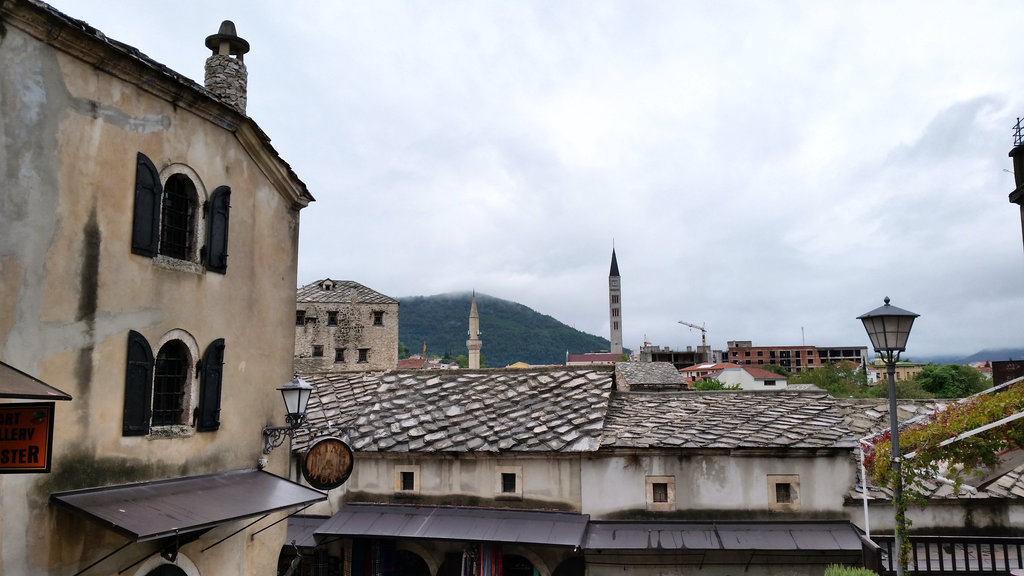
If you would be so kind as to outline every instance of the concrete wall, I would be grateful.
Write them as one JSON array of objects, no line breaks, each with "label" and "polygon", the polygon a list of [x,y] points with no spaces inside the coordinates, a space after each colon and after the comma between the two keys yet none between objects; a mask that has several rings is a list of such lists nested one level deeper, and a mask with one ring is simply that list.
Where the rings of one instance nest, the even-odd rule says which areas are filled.
[{"label": "concrete wall", "polygon": [[[0,574],[72,574],[124,542],[118,535],[49,505],[48,496],[55,491],[255,467],[261,452],[261,426],[283,423],[283,406],[274,388],[291,379],[298,223],[298,210],[274,187],[235,134],[192,113],[186,102],[171,103],[31,37],[8,21],[0,43],[0,359],[74,396],[71,402],[57,402],[53,448],[53,471],[49,474],[0,476]],[[156,352],[163,340],[173,336],[196,342],[199,353],[216,338],[226,339],[220,430],[200,433],[187,426],[169,435],[122,437],[127,331],[140,331]],[[220,184],[232,187],[228,271],[224,275],[131,254],[136,152],[149,156],[165,178],[172,164],[189,170],[207,194]],[[237,529],[241,523],[218,527],[182,551],[203,574],[272,574],[284,533],[284,523],[250,540],[245,532],[202,554],[198,550]],[[153,547],[135,544],[93,571],[111,573],[133,562]],[[271,455],[270,470],[284,476],[288,458],[283,453]]]}]

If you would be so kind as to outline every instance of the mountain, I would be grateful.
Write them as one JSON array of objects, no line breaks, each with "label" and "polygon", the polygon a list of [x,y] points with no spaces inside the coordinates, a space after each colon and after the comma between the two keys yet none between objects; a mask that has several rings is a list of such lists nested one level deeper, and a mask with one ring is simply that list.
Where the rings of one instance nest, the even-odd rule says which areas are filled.
[{"label": "mountain", "polygon": [[[487,367],[502,367],[520,361],[533,365],[564,364],[566,352],[579,353],[609,350],[609,340],[579,331],[564,324],[550,316],[541,314],[521,304],[478,293],[476,295],[480,324],[482,347],[481,353]],[[468,322],[472,293],[452,293],[432,296],[416,296],[400,298],[399,325],[399,339],[413,354],[420,353],[424,342],[430,355],[454,357],[467,354]]]},{"label": "mountain", "polygon": [[909,359],[916,362],[927,362],[939,364],[966,364],[975,362],[1017,360],[1024,359],[1024,348],[1001,348],[997,349],[984,349],[965,357],[957,355],[908,356]]}]

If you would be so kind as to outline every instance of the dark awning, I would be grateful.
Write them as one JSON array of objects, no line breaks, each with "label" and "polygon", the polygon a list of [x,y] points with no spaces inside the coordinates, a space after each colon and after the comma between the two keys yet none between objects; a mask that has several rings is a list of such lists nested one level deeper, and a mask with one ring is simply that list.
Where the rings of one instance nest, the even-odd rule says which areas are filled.
[{"label": "dark awning", "polygon": [[570,513],[497,509],[483,509],[455,507],[345,504],[340,511],[322,525],[316,532],[316,536],[337,536],[433,539],[555,545],[560,546],[581,546],[589,519],[587,515]]},{"label": "dark awning", "polygon": [[133,484],[86,489],[51,494],[51,500],[138,542],[151,541],[167,536],[205,530],[224,523],[326,499],[323,493],[266,472],[257,470],[239,470],[207,475]]},{"label": "dark awning", "polygon": [[287,525],[286,545],[294,545],[298,547],[315,547],[314,533],[329,519],[325,516],[294,515],[289,517]]},{"label": "dark awning", "polygon": [[821,551],[861,551],[861,543],[858,530],[848,522],[772,523],[668,523],[592,522],[589,527],[586,540],[586,549],[623,550],[676,550]]},{"label": "dark awning", "polygon": [[47,400],[72,400],[70,395],[41,381],[5,363],[0,362],[0,398],[40,399]]}]

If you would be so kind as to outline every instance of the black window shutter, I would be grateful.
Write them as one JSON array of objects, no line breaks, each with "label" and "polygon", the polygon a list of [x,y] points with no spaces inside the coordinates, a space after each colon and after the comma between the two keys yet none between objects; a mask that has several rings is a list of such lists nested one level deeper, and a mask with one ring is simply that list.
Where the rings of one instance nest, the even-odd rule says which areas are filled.
[{"label": "black window shutter", "polygon": [[225,342],[223,337],[212,342],[206,349],[202,360],[199,404],[198,408],[197,431],[213,431],[219,428],[220,420],[221,397]]},{"label": "black window shutter", "polygon": [[231,189],[227,186],[220,186],[214,190],[209,201],[208,224],[207,255],[206,268],[211,271],[221,273],[226,273],[228,253],[228,240],[230,197]]},{"label": "black window shutter", "polygon": [[132,246],[132,253],[154,258],[157,253],[159,237],[159,225],[162,191],[159,174],[151,160],[139,151],[137,156],[136,185],[135,189]]},{"label": "black window shutter", "polygon": [[151,404],[154,360],[151,348],[146,340],[139,332],[129,331],[128,342],[123,421],[123,436],[148,435],[151,412]]}]

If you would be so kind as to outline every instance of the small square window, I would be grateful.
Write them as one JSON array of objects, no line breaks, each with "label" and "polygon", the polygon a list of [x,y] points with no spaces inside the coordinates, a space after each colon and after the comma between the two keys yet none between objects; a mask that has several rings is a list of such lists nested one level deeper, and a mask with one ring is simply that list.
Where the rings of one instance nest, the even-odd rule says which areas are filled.
[{"label": "small square window", "polygon": [[675,476],[648,476],[646,479],[646,495],[647,509],[650,511],[674,511],[676,507],[675,498]]},{"label": "small square window", "polygon": [[373,326],[383,326],[383,321],[384,311],[373,311]]},{"label": "small square window", "polygon": [[764,386],[774,386],[776,385],[776,381],[774,380],[765,380],[764,382]]},{"label": "small square window", "polygon": [[328,326],[337,326],[337,322],[338,314],[336,311],[328,311]]},{"label": "small square window", "polygon": [[362,348],[358,350],[358,363],[368,363],[369,348]]},{"label": "small square window", "polygon": [[402,495],[417,495],[420,491],[420,467],[417,465],[395,465],[394,488],[396,493]]},{"label": "small square window", "polygon": [[323,355],[323,346],[321,345],[314,345],[312,348],[312,356],[315,357],[322,357]]},{"label": "small square window", "polygon": [[345,348],[335,348],[335,363],[345,363]]},{"label": "small square window", "polygon": [[799,475],[782,475],[771,474],[767,475],[768,489],[769,510],[775,512],[792,512],[800,510],[799,485]]},{"label": "small square window", "polygon": [[511,500],[517,500],[522,499],[523,495],[522,476],[522,466],[496,466],[495,469],[496,474],[495,479],[495,494],[497,499]]},{"label": "small square window", "polygon": [[305,326],[305,310],[296,310],[296,326]]}]

